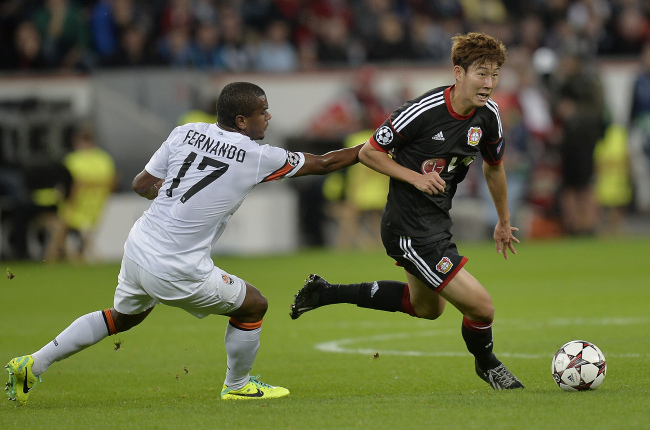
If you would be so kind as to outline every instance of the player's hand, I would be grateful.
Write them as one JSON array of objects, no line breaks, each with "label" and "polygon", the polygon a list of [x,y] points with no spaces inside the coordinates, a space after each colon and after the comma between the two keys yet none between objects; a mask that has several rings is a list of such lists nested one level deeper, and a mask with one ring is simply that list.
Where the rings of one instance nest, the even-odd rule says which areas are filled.
[{"label": "player's hand", "polygon": [[430,172],[425,174],[417,176],[412,184],[420,191],[424,192],[430,195],[436,195],[445,191],[446,182],[441,178],[437,172]]},{"label": "player's hand", "polygon": [[515,256],[517,253],[513,244],[521,242],[514,236],[514,232],[520,231],[519,229],[511,226],[509,222],[504,223],[498,222],[494,231],[494,236],[497,254],[503,254],[504,258],[508,261],[508,248]]}]

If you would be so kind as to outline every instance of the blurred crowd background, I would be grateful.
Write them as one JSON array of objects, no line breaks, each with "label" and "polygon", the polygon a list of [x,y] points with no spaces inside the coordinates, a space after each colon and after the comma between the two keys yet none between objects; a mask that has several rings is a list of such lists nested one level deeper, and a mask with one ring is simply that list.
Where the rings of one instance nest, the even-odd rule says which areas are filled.
[{"label": "blurred crowd background", "polygon": [[[451,37],[470,31],[484,32],[504,41],[510,55],[494,98],[499,105],[508,147],[506,158],[511,212],[528,238],[650,233],[650,2],[643,0],[355,0],[0,0],[0,83],[19,78],[56,80],[57,76],[96,77],[118,72],[164,70],[187,74],[198,73],[228,81],[273,76],[295,77],[311,74],[346,78],[344,91],[335,93],[292,134],[270,143],[296,150],[321,152],[363,142],[396,106],[421,92],[408,79],[391,86],[395,91],[381,90],[389,70],[432,70],[439,74],[450,68]],[[20,155],[20,144],[12,133],[12,116],[0,114],[0,189],[0,259],[92,259],[92,238],[112,193],[128,190],[131,174],[123,160],[136,158],[140,141],[127,141],[119,149],[113,126],[102,129],[97,140],[97,111],[78,119],[62,135],[65,142],[45,160]],[[303,178],[290,182],[297,199],[301,246],[377,247],[379,215],[385,201],[387,180],[362,166],[323,178]],[[455,202],[456,235],[462,239],[489,239],[496,217],[479,169],[472,169]],[[197,103],[161,130],[163,137],[177,124],[193,121],[215,122],[214,93],[196,98]],[[626,105],[615,110],[607,99],[602,67],[614,70],[608,92],[619,92],[616,71],[632,70],[633,78],[619,81]],[[31,116],[39,100],[4,100],[0,96],[0,111]],[[49,106],[50,111],[64,112],[62,106]],[[429,87],[451,84],[450,78]],[[136,162],[140,170],[146,159]]]},{"label": "blurred crowd background", "polygon": [[615,57],[639,55],[650,34],[650,3],[642,0],[324,0],[6,0],[0,2],[0,41],[2,69],[18,71],[74,70],[87,71],[103,68],[165,65],[175,67],[231,72],[251,71],[284,72],[326,67],[357,66],[369,62],[376,64],[391,62],[448,63],[451,36],[470,30],[486,32],[502,40],[511,51],[521,49],[531,53],[543,46],[556,51],[572,50],[588,56],[606,56]]}]

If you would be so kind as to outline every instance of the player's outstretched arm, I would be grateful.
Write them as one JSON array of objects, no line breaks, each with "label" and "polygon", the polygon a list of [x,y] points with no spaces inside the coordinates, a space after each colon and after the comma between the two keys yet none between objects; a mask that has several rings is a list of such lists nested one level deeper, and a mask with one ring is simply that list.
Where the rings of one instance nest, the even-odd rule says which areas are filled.
[{"label": "player's outstretched arm", "polygon": [[431,172],[424,175],[400,165],[396,162],[384,152],[375,149],[371,143],[367,142],[361,151],[359,157],[361,163],[378,172],[396,179],[409,183],[421,191],[431,195],[435,195],[444,191],[446,184],[437,172]]},{"label": "player's outstretched arm", "polygon": [[363,144],[352,147],[333,151],[320,155],[304,153],[305,161],[301,168],[294,176],[317,175],[321,175],[336,171],[349,166],[355,164],[359,161],[359,152]]},{"label": "player's outstretched arm", "polygon": [[161,186],[162,186],[163,180],[154,176],[149,174],[145,169],[136,176],[132,182],[132,188],[135,192],[141,196],[150,200],[155,199]]}]

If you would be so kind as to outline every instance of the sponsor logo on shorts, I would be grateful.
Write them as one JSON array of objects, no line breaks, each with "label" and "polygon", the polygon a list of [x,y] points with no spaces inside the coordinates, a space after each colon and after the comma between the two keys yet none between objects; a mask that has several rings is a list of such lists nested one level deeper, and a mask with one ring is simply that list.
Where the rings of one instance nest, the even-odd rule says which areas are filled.
[{"label": "sponsor logo on shorts", "polygon": [[478,145],[482,135],[482,131],[480,127],[472,127],[470,128],[469,128],[467,136],[468,136],[468,143],[470,146],[474,146]]},{"label": "sponsor logo on shorts", "polygon": [[443,257],[436,266],[436,270],[441,273],[446,274],[450,271],[453,266],[453,264],[449,258],[447,257]]},{"label": "sponsor logo on shorts", "polygon": [[234,282],[234,280],[232,278],[225,274],[222,274],[222,280],[227,284],[233,284]]}]

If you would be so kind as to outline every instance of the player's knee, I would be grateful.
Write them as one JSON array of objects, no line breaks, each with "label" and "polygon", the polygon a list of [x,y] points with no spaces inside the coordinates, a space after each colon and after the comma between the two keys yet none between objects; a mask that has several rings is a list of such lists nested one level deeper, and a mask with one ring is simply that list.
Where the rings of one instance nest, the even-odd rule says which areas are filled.
[{"label": "player's knee", "polygon": [[418,311],[416,307],[416,314],[418,318],[426,319],[430,320],[434,320],[441,316],[443,312],[438,312],[432,311],[428,309],[423,311]]},{"label": "player's knee", "polygon": [[268,301],[264,296],[260,295],[260,297],[257,301],[255,308],[257,316],[258,314],[261,321],[262,317],[263,318],[266,313],[268,309]]},{"label": "player's knee", "polygon": [[437,319],[443,314],[446,302],[440,301],[434,304],[428,303],[412,303],[415,312],[418,318],[433,320]]},{"label": "player's knee", "polygon": [[247,307],[247,317],[252,320],[258,321],[262,319],[266,313],[268,309],[268,301],[262,294],[258,294],[249,303]]},{"label": "player's knee", "polygon": [[479,304],[472,309],[470,315],[468,316],[472,321],[483,322],[489,322],[493,321],[495,313],[495,309],[491,301],[487,301]]},{"label": "player's knee", "polygon": [[119,333],[127,331],[134,327],[143,321],[153,308],[151,308],[139,314],[131,315],[124,314],[120,313],[113,308],[112,307],[111,312],[116,333]]}]

